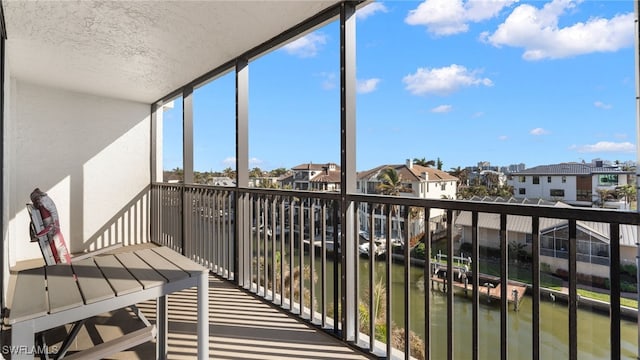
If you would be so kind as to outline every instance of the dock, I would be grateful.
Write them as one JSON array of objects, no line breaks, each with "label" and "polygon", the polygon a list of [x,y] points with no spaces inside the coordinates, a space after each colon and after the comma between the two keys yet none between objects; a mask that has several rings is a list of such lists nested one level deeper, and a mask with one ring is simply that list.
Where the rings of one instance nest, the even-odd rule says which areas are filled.
[{"label": "dock", "polygon": [[[520,303],[524,297],[525,292],[527,288],[526,284],[514,283],[508,283],[507,286],[508,302],[514,304],[514,310],[518,310]],[[501,290],[502,284],[493,285],[492,283],[487,283],[478,286],[479,295],[486,297],[489,301],[494,300],[501,301]],[[466,294],[470,294],[473,290],[474,285],[466,282],[462,283],[454,281],[453,286],[458,289],[463,290]],[[443,292],[446,288],[446,278],[442,278],[437,276],[432,276],[431,279],[432,289],[437,288],[433,285],[438,283],[438,289],[441,289],[440,285],[443,284]]]}]

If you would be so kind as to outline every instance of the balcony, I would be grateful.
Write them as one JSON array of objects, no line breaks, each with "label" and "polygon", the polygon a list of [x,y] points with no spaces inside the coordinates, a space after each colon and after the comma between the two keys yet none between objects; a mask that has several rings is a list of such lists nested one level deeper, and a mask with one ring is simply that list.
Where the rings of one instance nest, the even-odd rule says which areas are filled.
[{"label": "balcony", "polygon": [[[236,283],[242,288],[264,299],[283,311],[370,353],[387,358],[452,358],[485,357],[495,348],[503,357],[528,358],[590,358],[606,352],[614,358],[632,356],[634,340],[628,326],[634,327],[637,310],[621,304],[620,276],[622,263],[620,241],[610,241],[606,264],[611,290],[599,290],[610,296],[609,302],[592,301],[579,293],[584,289],[594,289],[596,284],[585,281],[585,269],[594,269],[591,259],[579,256],[578,225],[582,222],[607,223],[610,239],[620,239],[623,226],[637,225],[640,220],[636,213],[588,209],[375,196],[350,195],[345,205],[361,209],[346,217],[347,231],[332,231],[340,221],[342,205],[339,194],[251,189],[233,190],[203,186],[158,184],[153,185],[151,195],[152,238],[209,267],[213,273]],[[563,282],[547,268],[548,255],[541,247],[541,227],[549,219],[568,222],[569,246],[557,259],[563,264],[566,277]],[[392,256],[365,257],[357,250],[360,244],[367,243],[372,249],[374,239],[359,236],[367,226],[367,233],[391,234],[399,219],[404,224],[425,224],[421,226],[401,226],[404,240],[421,238],[425,247],[420,257],[413,256],[409,247],[394,246],[391,236],[385,236],[386,249],[395,249]],[[512,251],[509,219],[513,216],[528,218],[532,226],[530,259],[523,260]],[[478,220],[484,214],[494,214],[500,217],[500,237],[493,258],[480,250],[488,244],[480,234],[482,225]],[[462,255],[453,224],[460,211],[472,212],[473,224],[471,252]],[[433,242],[426,214],[437,209],[445,210],[448,230],[444,241]],[[607,342],[599,342],[581,328],[605,323]],[[566,341],[548,342],[556,335],[549,325],[567,335]],[[382,211],[386,216],[383,224],[376,224],[374,211]],[[487,315],[499,337],[493,338],[487,331]],[[464,282],[457,259],[471,260],[465,263]],[[511,338],[527,344],[515,349]],[[583,344],[591,340],[599,345],[586,349]],[[549,319],[549,310],[565,320]],[[552,278],[560,282],[560,289],[549,282]],[[376,325],[366,321],[374,318],[382,319]],[[394,210],[403,215],[403,220],[392,214]],[[519,285],[526,290],[513,294]],[[378,303],[367,294],[377,294]],[[175,221],[176,216],[184,216],[184,221]],[[490,274],[493,265],[499,273]],[[477,283],[472,274],[479,274]]]},{"label": "balcony", "polygon": [[[356,193],[355,140],[355,10],[369,2],[316,1],[294,2],[7,2],[1,3],[4,19],[0,44],[2,57],[3,205],[3,226],[1,308],[7,314],[11,268],[22,261],[41,258],[38,248],[29,243],[28,220],[24,205],[32,188],[39,187],[55,198],[62,221],[61,226],[72,252],[94,251],[116,244],[139,246],[165,245],[210,269],[211,355],[216,358],[282,357],[293,352],[300,357],[360,358],[364,356],[425,359],[482,358],[632,358],[638,355],[637,309],[629,305],[623,278],[637,249],[626,231],[640,225],[639,214],[622,211],[395,197]],[[340,25],[340,60],[339,149],[341,176],[339,192],[269,190],[249,188],[248,63],[332,20]],[[233,92],[236,180],[233,187],[194,185],[194,90],[226,74],[234,75]],[[162,109],[174,101],[183,107],[180,116],[183,169],[181,183],[163,183]],[[170,305],[170,358],[193,358],[195,349],[192,313],[193,290],[177,295]],[[547,218],[563,225],[563,239],[548,237]],[[602,224],[591,234],[596,244],[578,236],[588,222]],[[461,212],[470,213],[470,225],[461,232],[456,221]],[[499,217],[494,233],[482,221],[484,213]],[[132,350],[145,359],[155,350],[149,344]],[[153,321],[154,302],[139,304]],[[361,247],[384,249],[375,256],[364,256]],[[445,223],[431,221],[434,213],[445,214]],[[584,290],[602,295],[593,300]],[[527,229],[513,233],[513,226]]]}]

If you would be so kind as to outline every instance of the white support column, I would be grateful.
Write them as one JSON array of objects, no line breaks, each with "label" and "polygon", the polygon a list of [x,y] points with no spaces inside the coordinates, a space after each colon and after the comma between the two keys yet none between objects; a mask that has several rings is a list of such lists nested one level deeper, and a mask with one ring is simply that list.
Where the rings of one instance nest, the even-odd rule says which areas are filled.
[{"label": "white support column", "polygon": [[192,98],[193,88],[190,86],[186,86],[183,90],[183,156],[183,181],[185,185],[182,196],[182,208],[183,212],[182,219],[182,228],[183,254],[192,260],[194,255],[192,251],[193,247],[191,236],[192,213],[191,193],[186,190],[186,185],[193,184],[194,180],[193,169],[193,113]]},{"label": "white support column", "polygon": [[357,286],[355,277],[356,269],[356,260],[355,245],[357,240],[355,236],[355,211],[353,202],[349,201],[347,195],[356,193],[356,110],[355,104],[356,100],[356,21],[355,10],[356,2],[342,2],[340,16],[340,50],[341,120],[340,124],[341,134],[341,227],[342,270],[341,275],[341,294],[342,312],[341,316],[342,328],[342,340],[351,341],[355,339],[357,310],[355,293]]},{"label": "white support column", "polygon": [[244,59],[238,59],[236,63],[236,186],[240,188],[244,188],[248,187],[248,173],[249,169],[248,158],[248,126],[249,120],[248,109],[249,87],[249,69],[248,60]]},{"label": "white support column", "polygon": [[[249,67],[247,59],[237,59],[236,66],[236,189],[248,188],[248,172],[249,168],[248,161],[248,125],[249,121],[248,112],[249,82]],[[234,268],[236,272],[236,283],[241,284],[247,284],[250,282],[249,275],[249,267],[251,259],[248,252],[250,239],[250,225],[248,220],[248,202],[246,196],[236,192],[235,205],[236,216],[235,227],[236,238],[235,261]]]},{"label": "white support column", "polygon": [[150,141],[151,145],[150,162],[151,170],[150,179],[152,183],[157,182],[163,182],[163,150],[162,146],[163,142],[163,108],[162,104],[158,103],[156,104],[152,104],[151,109],[151,128]]},{"label": "white support column", "polygon": [[188,86],[183,89],[183,156],[184,178],[184,184],[192,184],[194,180],[193,158],[193,87]]}]

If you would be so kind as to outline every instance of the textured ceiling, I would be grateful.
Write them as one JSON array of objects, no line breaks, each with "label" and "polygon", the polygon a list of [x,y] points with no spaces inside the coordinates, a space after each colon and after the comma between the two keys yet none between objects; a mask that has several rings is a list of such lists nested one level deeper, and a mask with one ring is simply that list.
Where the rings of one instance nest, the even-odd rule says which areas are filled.
[{"label": "textured ceiling", "polygon": [[151,103],[192,80],[290,28],[339,1],[118,1],[5,1],[3,3],[7,35],[6,50],[11,75],[20,79],[75,91]]}]

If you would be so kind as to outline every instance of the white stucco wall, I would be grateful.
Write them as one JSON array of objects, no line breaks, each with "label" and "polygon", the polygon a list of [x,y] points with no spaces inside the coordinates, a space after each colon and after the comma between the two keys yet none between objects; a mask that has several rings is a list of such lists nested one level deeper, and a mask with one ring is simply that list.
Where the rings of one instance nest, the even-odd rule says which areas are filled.
[{"label": "white stucco wall", "polygon": [[150,177],[150,105],[71,92],[38,85],[11,78],[8,102],[8,115],[5,120],[5,208],[7,219],[4,236],[8,249],[8,266],[25,259],[42,258],[36,243],[30,243],[28,230],[29,218],[25,205],[32,190],[37,187],[49,194],[56,204],[60,217],[62,232],[71,251],[76,252],[96,249],[119,242],[126,244],[146,242],[148,238],[147,212]]},{"label": "white stucco wall", "polygon": [[[563,176],[557,175],[551,175],[551,182],[548,182],[548,175],[539,175],[539,184],[533,184],[533,176],[527,175],[525,178],[525,182],[520,182],[519,176],[513,176],[513,178],[506,183],[514,187],[514,197],[519,198],[539,198],[551,200],[576,201],[577,196],[576,185],[577,179],[575,175],[568,175],[564,176],[566,180],[563,184],[562,180]],[[564,190],[564,198],[550,196],[550,189],[559,189]],[[522,195],[518,193],[520,188],[526,188],[526,194]]]}]

